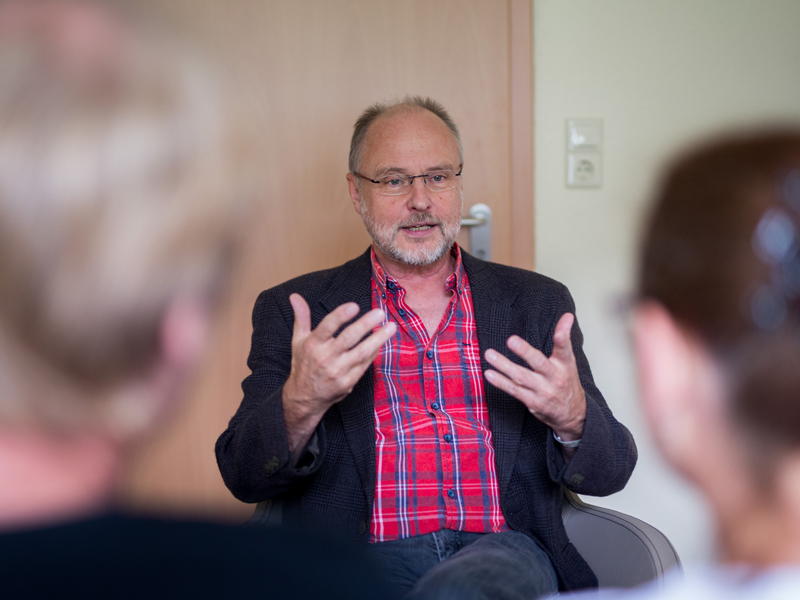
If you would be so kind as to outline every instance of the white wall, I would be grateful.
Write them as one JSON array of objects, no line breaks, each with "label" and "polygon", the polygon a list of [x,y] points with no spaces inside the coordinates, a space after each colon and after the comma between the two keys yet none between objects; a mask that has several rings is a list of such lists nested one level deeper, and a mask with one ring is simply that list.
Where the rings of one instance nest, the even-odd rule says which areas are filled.
[{"label": "white wall", "polygon": [[[632,429],[640,450],[639,464],[626,490],[612,497],[590,501],[633,514],[660,528],[673,542],[691,574],[695,565],[708,561],[713,556],[713,528],[701,499],[661,463],[641,419],[627,332],[623,318],[614,315],[613,305],[631,290],[640,219],[661,164],[679,148],[702,135],[731,126],[788,120],[800,124],[800,0],[534,0],[536,269],[567,284],[576,298],[578,318],[586,336],[586,349],[597,381],[616,414]],[[593,190],[568,189],[565,185],[565,119],[572,117],[598,117],[604,120],[605,145],[602,189]]]}]

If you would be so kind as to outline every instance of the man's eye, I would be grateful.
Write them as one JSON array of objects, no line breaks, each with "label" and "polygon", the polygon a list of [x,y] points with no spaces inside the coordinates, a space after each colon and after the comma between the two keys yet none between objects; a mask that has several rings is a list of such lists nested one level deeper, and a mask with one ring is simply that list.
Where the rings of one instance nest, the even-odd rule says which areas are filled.
[{"label": "man's eye", "polygon": [[391,178],[389,179],[385,179],[384,181],[384,185],[386,185],[390,187],[397,187],[401,185],[402,185],[403,181],[402,179],[395,178]]},{"label": "man's eye", "polygon": [[435,182],[439,183],[447,180],[447,175],[443,173],[432,173],[428,178]]}]

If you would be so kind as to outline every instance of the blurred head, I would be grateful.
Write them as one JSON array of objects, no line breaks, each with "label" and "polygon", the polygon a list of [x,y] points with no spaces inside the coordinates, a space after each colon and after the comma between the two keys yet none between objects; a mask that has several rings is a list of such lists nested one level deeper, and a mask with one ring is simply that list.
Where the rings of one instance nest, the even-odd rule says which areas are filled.
[{"label": "blurred head", "polygon": [[76,2],[12,2],[0,7],[0,421],[67,428],[100,426],[122,431],[145,426],[159,409],[145,383],[163,361],[181,363],[201,344],[204,319],[215,303],[233,254],[245,196],[249,195],[249,159],[233,109],[224,110],[218,88],[196,57],[142,26],[133,29],[99,5]]},{"label": "blurred head", "polygon": [[[394,104],[375,104],[362,114],[356,124],[351,144],[349,186],[355,209],[360,215],[379,255],[405,265],[422,266],[434,263],[443,257],[452,246],[460,229],[462,205],[461,169],[463,154],[458,130],[449,115],[440,104],[428,98],[408,97]],[[406,192],[398,195],[389,194],[388,185],[375,181],[396,182],[401,178],[431,173],[431,177],[415,177]],[[433,181],[449,180],[453,186],[439,191]]]},{"label": "blurred head", "polygon": [[639,305],[635,335],[645,407],[657,441],[671,463],[711,495],[735,495],[741,485],[768,495],[783,464],[800,454],[800,131],[786,130],[739,135],[717,140],[680,157],[669,170],[658,195],[645,235],[639,275]]}]

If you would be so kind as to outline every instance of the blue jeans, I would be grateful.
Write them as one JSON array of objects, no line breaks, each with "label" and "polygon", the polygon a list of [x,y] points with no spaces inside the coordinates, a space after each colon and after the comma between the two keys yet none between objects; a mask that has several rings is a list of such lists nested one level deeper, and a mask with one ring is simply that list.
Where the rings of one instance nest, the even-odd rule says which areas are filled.
[{"label": "blue jeans", "polygon": [[525,534],[513,531],[486,534],[441,530],[435,533],[394,541],[369,544],[368,551],[371,557],[383,566],[390,585],[408,600],[533,600],[538,597],[554,595],[558,589],[557,577],[550,559],[537,543]]}]

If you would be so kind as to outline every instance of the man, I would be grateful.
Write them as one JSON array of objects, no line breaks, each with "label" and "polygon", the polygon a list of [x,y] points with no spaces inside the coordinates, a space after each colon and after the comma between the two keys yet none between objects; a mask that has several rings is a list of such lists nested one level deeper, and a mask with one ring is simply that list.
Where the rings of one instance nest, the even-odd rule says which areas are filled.
[{"label": "man", "polygon": [[174,598],[178,597],[369,598],[382,593],[370,569],[357,566],[350,550],[293,534],[202,523],[127,516],[114,513],[115,485],[130,452],[171,410],[203,352],[212,315],[242,224],[243,206],[239,200],[252,195],[256,158],[231,106],[222,104],[217,87],[194,56],[139,25],[127,22],[100,5],[62,0],[43,2],[28,0],[0,5],[0,597],[11,598]]},{"label": "man", "polygon": [[416,597],[520,598],[597,585],[593,574],[567,539],[560,517],[563,485],[579,493],[610,494],[623,488],[634,466],[637,452],[629,432],[614,419],[591,378],[569,294],[562,285],[537,274],[474,259],[454,243],[461,221],[463,156],[457,128],[445,110],[433,100],[414,97],[392,105],[376,104],[355,123],[347,179],[353,204],[374,241],[370,251],[340,267],[303,276],[260,294],[253,313],[254,330],[243,403],[217,443],[217,458],[226,484],[238,498],[250,502],[281,497],[285,520],[334,529],[369,542],[370,551],[386,565],[396,586]]}]

